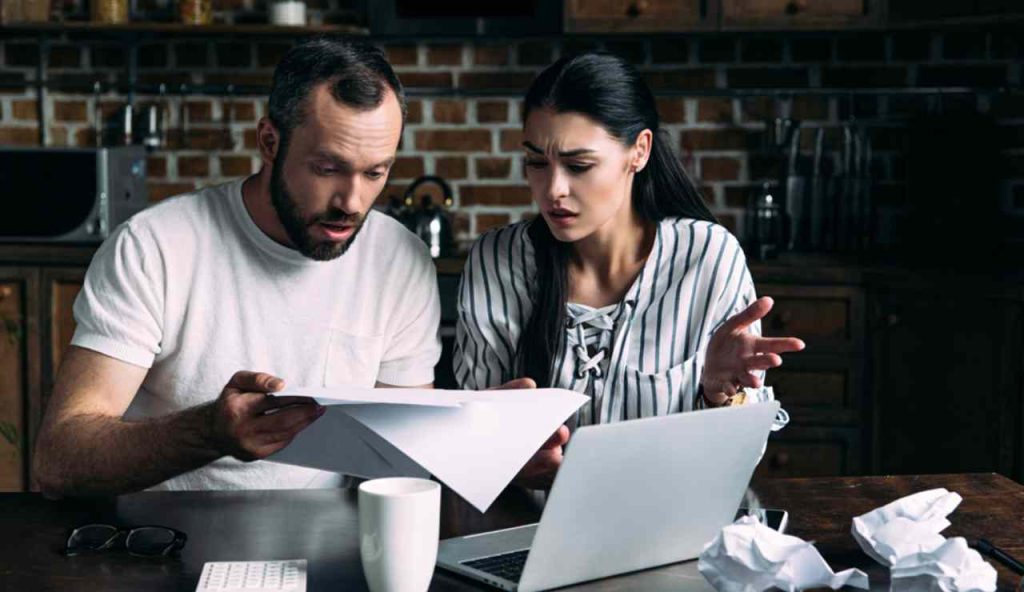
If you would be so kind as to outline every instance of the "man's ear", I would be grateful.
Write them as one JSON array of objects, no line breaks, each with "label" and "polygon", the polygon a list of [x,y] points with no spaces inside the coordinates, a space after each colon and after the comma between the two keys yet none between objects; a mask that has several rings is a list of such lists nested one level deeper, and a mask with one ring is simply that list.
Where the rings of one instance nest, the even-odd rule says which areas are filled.
[{"label": "man's ear", "polygon": [[262,117],[258,122],[256,139],[262,161],[267,165],[272,165],[280,148],[280,144],[281,136],[275,125],[270,121],[268,117]]}]

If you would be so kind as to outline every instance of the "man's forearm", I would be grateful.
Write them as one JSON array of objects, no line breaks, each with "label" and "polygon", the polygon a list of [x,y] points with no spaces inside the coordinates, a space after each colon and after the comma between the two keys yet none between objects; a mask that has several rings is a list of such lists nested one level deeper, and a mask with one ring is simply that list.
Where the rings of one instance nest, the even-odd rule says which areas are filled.
[{"label": "man's forearm", "polygon": [[44,493],[55,496],[116,494],[140,490],[205,465],[223,456],[211,439],[213,415],[212,404],[192,408],[163,417],[138,421],[127,421],[100,415],[74,415],[53,426],[48,433],[42,433],[36,450],[35,479]]}]

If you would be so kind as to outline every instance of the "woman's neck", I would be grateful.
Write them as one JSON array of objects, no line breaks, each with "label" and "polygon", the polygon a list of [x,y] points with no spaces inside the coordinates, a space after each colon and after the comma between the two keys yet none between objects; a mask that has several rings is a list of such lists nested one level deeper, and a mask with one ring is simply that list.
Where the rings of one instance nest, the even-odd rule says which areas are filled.
[{"label": "woman's neck", "polygon": [[602,307],[620,302],[645,264],[651,250],[656,232],[656,224],[642,219],[630,208],[628,216],[616,217],[604,227],[572,245],[569,266],[569,301],[596,307]]}]

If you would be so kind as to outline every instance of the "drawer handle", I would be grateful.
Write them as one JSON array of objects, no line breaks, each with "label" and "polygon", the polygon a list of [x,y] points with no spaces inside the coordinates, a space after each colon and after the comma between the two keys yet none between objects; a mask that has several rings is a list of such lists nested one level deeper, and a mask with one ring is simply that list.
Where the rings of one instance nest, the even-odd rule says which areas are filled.
[{"label": "drawer handle", "polygon": [[790,461],[790,457],[788,453],[784,452],[778,452],[772,456],[771,463],[773,468],[783,468],[787,466]]},{"label": "drawer handle", "polygon": [[642,15],[649,7],[649,0],[637,0],[629,4],[626,13],[626,15],[631,18],[636,18]]},{"label": "drawer handle", "polygon": [[795,16],[805,8],[805,3],[799,0],[792,0],[786,4],[785,9],[785,14],[791,16]]},{"label": "drawer handle", "polygon": [[13,294],[13,289],[8,286],[2,286],[0,289],[0,301],[5,300]]}]

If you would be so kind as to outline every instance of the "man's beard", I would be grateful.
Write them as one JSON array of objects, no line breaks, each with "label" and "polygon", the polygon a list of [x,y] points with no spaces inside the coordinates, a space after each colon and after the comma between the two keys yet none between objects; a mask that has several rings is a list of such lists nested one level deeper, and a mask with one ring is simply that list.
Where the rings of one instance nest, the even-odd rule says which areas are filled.
[{"label": "man's beard", "polygon": [[[347,251],[363,226],[365,215],[351,215],[338,211],[328,211],[305,219],[285,184],[282,172],[283,166],[283,153],[273,163],[271,174],[271,202],[289,238],[298,251],[309,258],[319,261],[329,261],[341,256]],[[309,231],[310,225],[321,223],[339,223],[344,222],[354,224],[355,228],[351,236],[346,241],[339,243],[328,241],[316,242]]]}]

